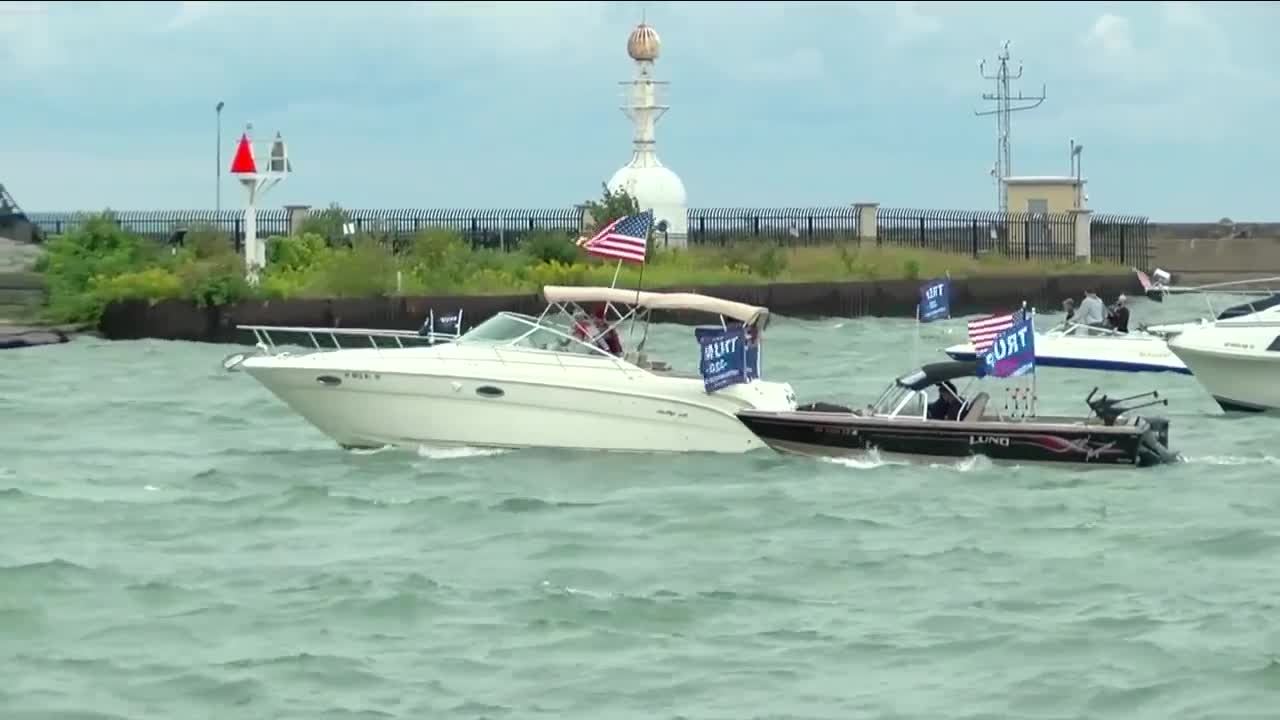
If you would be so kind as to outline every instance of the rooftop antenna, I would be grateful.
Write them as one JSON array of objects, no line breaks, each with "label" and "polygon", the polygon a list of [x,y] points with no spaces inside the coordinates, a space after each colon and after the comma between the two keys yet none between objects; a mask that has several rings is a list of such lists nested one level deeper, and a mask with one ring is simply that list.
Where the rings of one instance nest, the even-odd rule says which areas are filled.
[{"label": "rooftop antenna", "polygon": [[[998,199],[1001,212],[1008,212],[1007,180],[1011,173],[1010,132],[1010,115],[1014,112],[1034,109],[1044,102],[1046,88],[1042,85],[1041,95],[1037,97],[1024,96],[1021,92],[1015,97],[1011,97],[1010,80],[1021,78],[1023,69],[1020,62],[1015,75],[1009,72],[1009,48],[1010,42],[1006,40],[1002,46],[1002,51],[998,58],[999,68],[995,75],[987,75],[985,71],[985,60],[979,61],[979,69],[984,79],[996,81],[996,94],[983,93],[982,100],[996,100],[996,107],[990,110],[974,111],[977,116],[997,115],[998,119],[996,168],[997,172]],[[1013,103],[1032,103],[1018,105]]]}]

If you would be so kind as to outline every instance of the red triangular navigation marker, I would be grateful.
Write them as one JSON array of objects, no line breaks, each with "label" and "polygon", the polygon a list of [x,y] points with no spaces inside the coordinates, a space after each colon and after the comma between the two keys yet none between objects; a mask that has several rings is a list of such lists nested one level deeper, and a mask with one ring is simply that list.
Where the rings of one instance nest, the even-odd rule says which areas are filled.
[{"label": "red triangular navigation marker", "polygon": [[231,174],[256,174],[257,170],[253,150],[250,142],[246,134],[242,134],[230,168]]}]

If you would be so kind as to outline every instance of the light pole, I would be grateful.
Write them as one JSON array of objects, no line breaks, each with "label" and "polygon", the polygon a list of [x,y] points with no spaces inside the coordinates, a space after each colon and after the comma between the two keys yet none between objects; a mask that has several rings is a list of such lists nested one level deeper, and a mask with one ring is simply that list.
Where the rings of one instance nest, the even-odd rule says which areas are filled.
[{"label": "light pole", "polygon": [[220,203],[221,189],[221,173],[222,169],[221,160],[221,112],[224,106],[224,101],[218,101],[215,107],[216,119],[216,132],[217,136],[216,149],[216,197],[215,206],[216,210],[220,212],[221,202]]},{"label": "light pole", "polygon": [[1072,172],[1074,176],[1076,189],[1076,204],[1077,208],[1083,207],[1082,172],[1082,155],[1083,145],[1076,144],[1073,137],[1070,141],[1071,150]]}]

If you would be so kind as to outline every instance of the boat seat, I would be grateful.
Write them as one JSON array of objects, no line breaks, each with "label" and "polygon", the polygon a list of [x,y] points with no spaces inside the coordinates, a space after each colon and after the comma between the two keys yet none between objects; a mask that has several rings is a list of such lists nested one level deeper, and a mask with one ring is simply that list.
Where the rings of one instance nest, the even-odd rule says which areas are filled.
[{"label": "boat seat", "polygon": [[979,420],[982,416],[990,399],[988,393],[984,392],[980,392],[972,399],[964,410],[962,410],[960,420],[970,422]]}]

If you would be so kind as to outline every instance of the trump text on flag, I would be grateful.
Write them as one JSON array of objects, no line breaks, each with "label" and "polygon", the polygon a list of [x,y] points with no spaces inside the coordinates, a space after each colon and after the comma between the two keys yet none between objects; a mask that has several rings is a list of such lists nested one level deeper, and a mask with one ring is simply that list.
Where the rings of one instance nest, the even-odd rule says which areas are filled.
[{"label": "trump text on flag", "polygon": [[738,326],[717,333],[698,334],[698,340],[701,348],[700,369],[706,391],[713,392],[733,384],[748,382],[747,364],[744,327]]},{"label": "trump text on flag", "polygon": [[1035,361],[1033,328],[1029,319],[1023,319],[1000,334],[992,343],[989,349],[982,355],[983,374],[997,377],[1010,377],[1034,371]]},{"label": "trump text on flag", "polygon": [[949,298],[950,282],[948,278],[927,283],[921,287],[921,298],[919,312],[919,321],[928,322],[949,317]]}]

